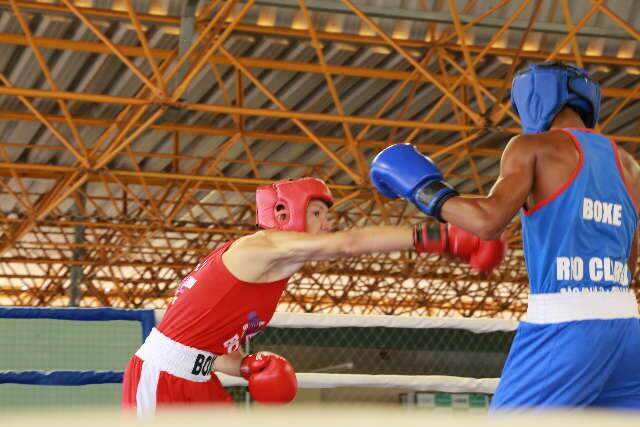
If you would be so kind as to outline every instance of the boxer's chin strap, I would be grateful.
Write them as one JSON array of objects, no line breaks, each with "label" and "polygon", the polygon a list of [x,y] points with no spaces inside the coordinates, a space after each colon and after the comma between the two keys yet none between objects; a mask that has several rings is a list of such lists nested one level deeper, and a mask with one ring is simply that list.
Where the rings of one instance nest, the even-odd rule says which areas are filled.
[{"label": "boxer's chin strap", "polygon": [[415,250],[419,253],[425,252],[436,253],[441,253],[447,251],[448,241],[448,231],[446,225],[439,223],[430,222],[417,224],[413,227],[413,241]]}]

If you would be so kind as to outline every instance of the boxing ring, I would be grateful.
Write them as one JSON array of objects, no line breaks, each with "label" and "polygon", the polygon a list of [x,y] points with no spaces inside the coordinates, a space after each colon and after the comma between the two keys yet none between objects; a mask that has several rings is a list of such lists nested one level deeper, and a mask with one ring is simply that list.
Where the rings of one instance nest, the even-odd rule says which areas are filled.
[{"label": "boxing ring", "polygon": [[[498,381],[497,377],[517,323],[513,320],[456,319],[448,318],[416,318],[396,316],[359,316],[277,313],[266,331],[252,340],[246,351],[270,350],[289,356],[298,373],[299,393],[294,404],[338,404],[353,403],[359,405],[385,404],[391,407],[443,408],[485,411]],[[124,365],[163,314],[162,310],[127,310],[107,308],[87,309],[0,308],[0,342],[6,350],[0,357],[0,406],[23,408],[97,407],[105,409],[116,408],[120,401],[120,386]],[[244,379],[220,375],[223,384],[229,388],[237,403],[250,403]]]}]

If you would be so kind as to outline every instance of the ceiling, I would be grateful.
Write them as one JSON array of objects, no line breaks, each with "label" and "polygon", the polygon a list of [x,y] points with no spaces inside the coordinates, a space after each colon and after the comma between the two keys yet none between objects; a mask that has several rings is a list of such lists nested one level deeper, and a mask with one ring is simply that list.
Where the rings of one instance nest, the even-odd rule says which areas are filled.
[{"label": "ceiling", "polygon": [[[551,1],[267,0],[245,1],[57,0],[42,1],[0,0],[0,305],[165,307],[180,279],[216,244],[255,230],[253,191],[259,184],[310,175],[327,180],[338,201],[334,211],[336,228],[417,222],[424,219],[411,205],[378,197],[368,181],[368,165],[377,151],[394,142],[410,142],[437,161],[451,183],[464,193],[487,194],[498,173],[500,155],[507,141],[520,130],[509,104],[509,88],[513,73],[529,62],[556,59],[586,67],[603,87],[601,130],[637,157],[640,140],[640,56],[640,3],[631,1]],[[527,278],[517,220],[509,227],[510,248],[506,262],[491,275],[480,275],[441,257],[402,253],[308,265],[290,284],[279,308],[290,311],[519,317],[526,309]]]}]

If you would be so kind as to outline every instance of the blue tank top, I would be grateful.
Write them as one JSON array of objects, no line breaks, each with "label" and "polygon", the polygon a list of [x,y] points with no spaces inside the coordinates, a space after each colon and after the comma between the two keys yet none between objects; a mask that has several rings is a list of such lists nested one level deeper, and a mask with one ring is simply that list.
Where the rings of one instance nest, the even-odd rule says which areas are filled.
[{"label": "blue tank top", "polygon": [[580,153],[580,160],[577,169],[567,183],[557,192],[528,211],[521,210],[521,215],[524,254],[530,281],[531,294],[624,290],[629,289],[631,278],[627,263],[637,222],[637,211],[633,200],[626,186],[616,146],[604,136],[584,130],[566,129],[566,133],[571,137]]}]

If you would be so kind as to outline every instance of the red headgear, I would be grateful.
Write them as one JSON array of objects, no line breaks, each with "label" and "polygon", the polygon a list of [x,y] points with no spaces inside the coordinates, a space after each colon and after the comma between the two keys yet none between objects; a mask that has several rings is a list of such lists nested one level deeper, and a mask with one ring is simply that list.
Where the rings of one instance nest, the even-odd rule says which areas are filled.
[{"label": "red headgear", "polygon": [[331,206],[334,201],[329,189],[322,180],[308,177],[295,180],[283,181],[266,186],[257,187],[256,196],[256,209],[257,225],[266,229],[276,229],[286,231],[297,231],[302,232],[306,231],[306,217],[308,204],[313,199],[319,199]]}]

